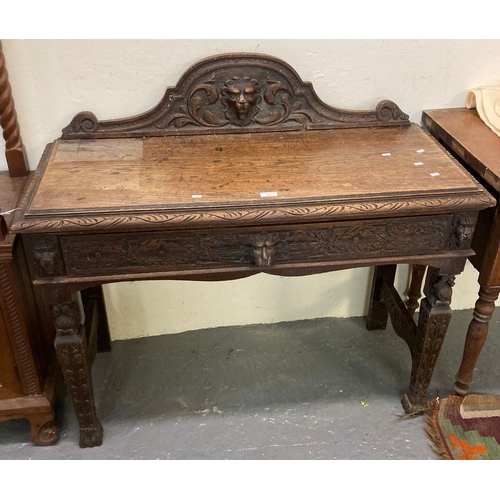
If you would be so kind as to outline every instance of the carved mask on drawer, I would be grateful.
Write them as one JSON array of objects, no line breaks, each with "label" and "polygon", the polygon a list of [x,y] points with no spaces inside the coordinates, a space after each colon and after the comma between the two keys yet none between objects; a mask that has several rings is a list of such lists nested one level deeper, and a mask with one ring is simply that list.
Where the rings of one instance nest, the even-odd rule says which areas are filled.
[{"label": "carved mask on drawer", "polygon": [[270,241],[266,241],[262,240],[253,243],[253,254],[254,264],[259,267],[270,266],[274,264],[275,251],[274,242]]}]

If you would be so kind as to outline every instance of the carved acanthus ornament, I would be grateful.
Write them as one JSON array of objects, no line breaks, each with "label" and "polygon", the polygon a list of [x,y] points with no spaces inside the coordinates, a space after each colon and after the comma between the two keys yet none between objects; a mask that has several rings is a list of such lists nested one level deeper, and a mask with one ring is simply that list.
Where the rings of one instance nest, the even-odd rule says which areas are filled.
[{"label": "carved acanthus ornament", "polygon": [[234,132],[243,132],[248,128],[291,129],[316,128],[337,128],[367,126],[410,125],[408,117],[394,102],[387,100],[380,101],[374,111],[350,111],[326,105],[316,95],[311,84],[303,81],[288,64],[274,57],[255,54],[228,54],[211,58],[195,65],[184,74],[175,88],[169,88],[161,102],[153,109],[141,115],[121,120],[99,121],[92,112],[80,112],[63,131],[63,139],[70,139],[126,135],[130,137],[173,135],[196,129],[200,133],[212,133],[217,129]]},{"label": "carved acanthus ornament", "polygon": [[[310,111],[304,110],[300,101],[294,98],[292,90],[280,81],[273,80],[268,74],[264,82],[260,82],[255,78],[248,76],[235,76],[216,86],[216,78],[215,73],[209,80],[197,86],[190,92],[186,105],[180,105],[178,113],[170,115],[166,121],[157,123],[157,128],[166,128],[173,127],[180,128],[190,125],[209,127],[223,127],[230,124],[242,127],[249,125],[253,122],[263,126],[269,126],[291,121],[302,123],[308,122],[317,124],[318,118]],[[263,98],[266,105],[264,110],[260,105]],[[263,96],[260,89],[264,89]]]}]

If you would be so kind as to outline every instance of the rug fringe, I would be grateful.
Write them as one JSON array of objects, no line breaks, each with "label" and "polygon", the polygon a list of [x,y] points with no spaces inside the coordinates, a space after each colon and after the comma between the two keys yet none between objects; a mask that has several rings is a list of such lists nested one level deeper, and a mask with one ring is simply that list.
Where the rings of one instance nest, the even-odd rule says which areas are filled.
[{"label": "rug fringe", "polygon": [[426,418],[424,430],[431,442],[430,447],[439,460],[452,460],[448,453],[442,440],[436,424],[436,419],[439,408],[439,398],[429,403],[429,408],[426,414]]},{"label": "rug fringe", "polygon": [[427,403],[427,408],[416,411],[406,414],[396,414],[397,419],[401,421],[410,418],[420,415],[425,415],[425,420],[424,429],[426,434],[430,441],[430,447],[438,459],[443,460],[450,460],[451,458],[448,453],[440,436],[436,423],[436,419],[439,408],[439,398],[437,398]]}]

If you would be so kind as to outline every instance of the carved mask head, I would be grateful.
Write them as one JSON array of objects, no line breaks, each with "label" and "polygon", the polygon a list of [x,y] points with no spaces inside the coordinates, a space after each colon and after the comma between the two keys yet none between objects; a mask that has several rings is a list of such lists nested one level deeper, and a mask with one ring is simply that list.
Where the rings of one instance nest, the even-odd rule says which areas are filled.
[{"label": "carved mask head", "polygon": [[457,247],[460,248],[462,244],[472,239],[474,231],[476,219],[470,216],[460,216],[456,224],[454,232],[455,233],[456,243]]},{"label": "carved mask head", "polygon": [[459,223],[456,230],[458,239],[461,241],[467,241],[471,238],[473,233],[474,227],[473,225],[468,225],[463,223]]},{"label": "carved mask head", "polygon": [[247,125],[255,116],[259,110],[257,106],[261,99],[259,84],[257,80],[246,77],[241,78],[235,77],[226,81],[222,91],[226,117],[236,124],[241,125]]},{"label": "carved mask head", "polygon": [[271,266],[274,261],[275,252],[274,243],[270,241],[260,241],[253,244],[253,254],[254,264],[259,267]]},{"label": "carved mask head", "polygon": [[57,250],[49,243],[45,242],[41,242],[34,247],[33,253],[40,270],[43,275],[50,276],[54,275],[56,266],[55,259],[57,254]]}]

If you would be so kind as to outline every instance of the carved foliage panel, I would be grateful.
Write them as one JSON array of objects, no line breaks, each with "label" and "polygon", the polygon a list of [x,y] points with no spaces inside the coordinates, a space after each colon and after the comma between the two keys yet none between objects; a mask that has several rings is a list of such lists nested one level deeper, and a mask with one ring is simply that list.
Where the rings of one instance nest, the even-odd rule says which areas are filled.
[{"label": "carved foliage panel", "polygon": [[451,216],[445,215],[431,219],[421,218],[409,218],[393,219],[349,225],[312,225],[265,231],[247,230],[201,232],[192,231],[180,233],[164,232],[129,235],[116,234],[98,237],[86,236],[61,237],[61,245],[66,268],[69,274],[88,274],[119,271],[148,270],[166,270],[179,271],[193,269],[210,269],[233,267],[237,268],[252,266],[265,268],[273,265],[344,260],[366,257],[399,255],[426,254],[444,251],[447,247],[451,225]]},{"label": "carved foliage panel", "polygon": [[156,123],[156,128],[189,128],[208,127],[212,128],[223,127],[271,126],[289,122],[304,123],[316,123],[320,121],[320,116],[306,105],[304,98],[296,95],[288,81],[271,70],[259,71],[255,68],[235,68],[216,71],[191,86],[185,99],[174,103],[171,110],[166,117]]},{"label": "carved foliage panel", "polygon": [[92,427],[95,423],[95,408],[92,389],[90,383],[90,375],[85,358],[86,354],[85,349],[81,342],[70,342],[56,343],[56,347],[59,361],[64,377],[74,405],[78,420],[81,427]]},{"label": "carved foliage panel", "polygon": [[432,307],[427,300],[423,298],[421,306],[422,310],[419,316],[419,323],[418,327],[421,337],[421,343],[418,349],[412,353],[413,362],[410,389],[414,396],[424,398],[431,380],[434,368],[438,358],[447,330],[451,317],[451,309],[447,306],[433,310]]},{"label": "carved foliage panel", "polygon": [[173,132],[195,130],[208,133],[220,130],[237,132],[245,129],[287,127],[298,128],[322,124],[331,126],[402,125],[409,125],[408,117],[393,101],[383,100],[373,111],[351,111],[328,106],[319,100],[310,83],[304,83],[296,73],[287,63],[271,56],[240,54],[227,54],[211,58],[195,65],[184,74],[175,88],[168,88],[164,98],[154,109],[141,115],[121,120],[99,121],[92,112],[80,112],[63,131],[63,138],[90,137],[94,135],[104,136],[109,133],[116,136],[122,133],[129,136],[134,133],[163,135]]}]

